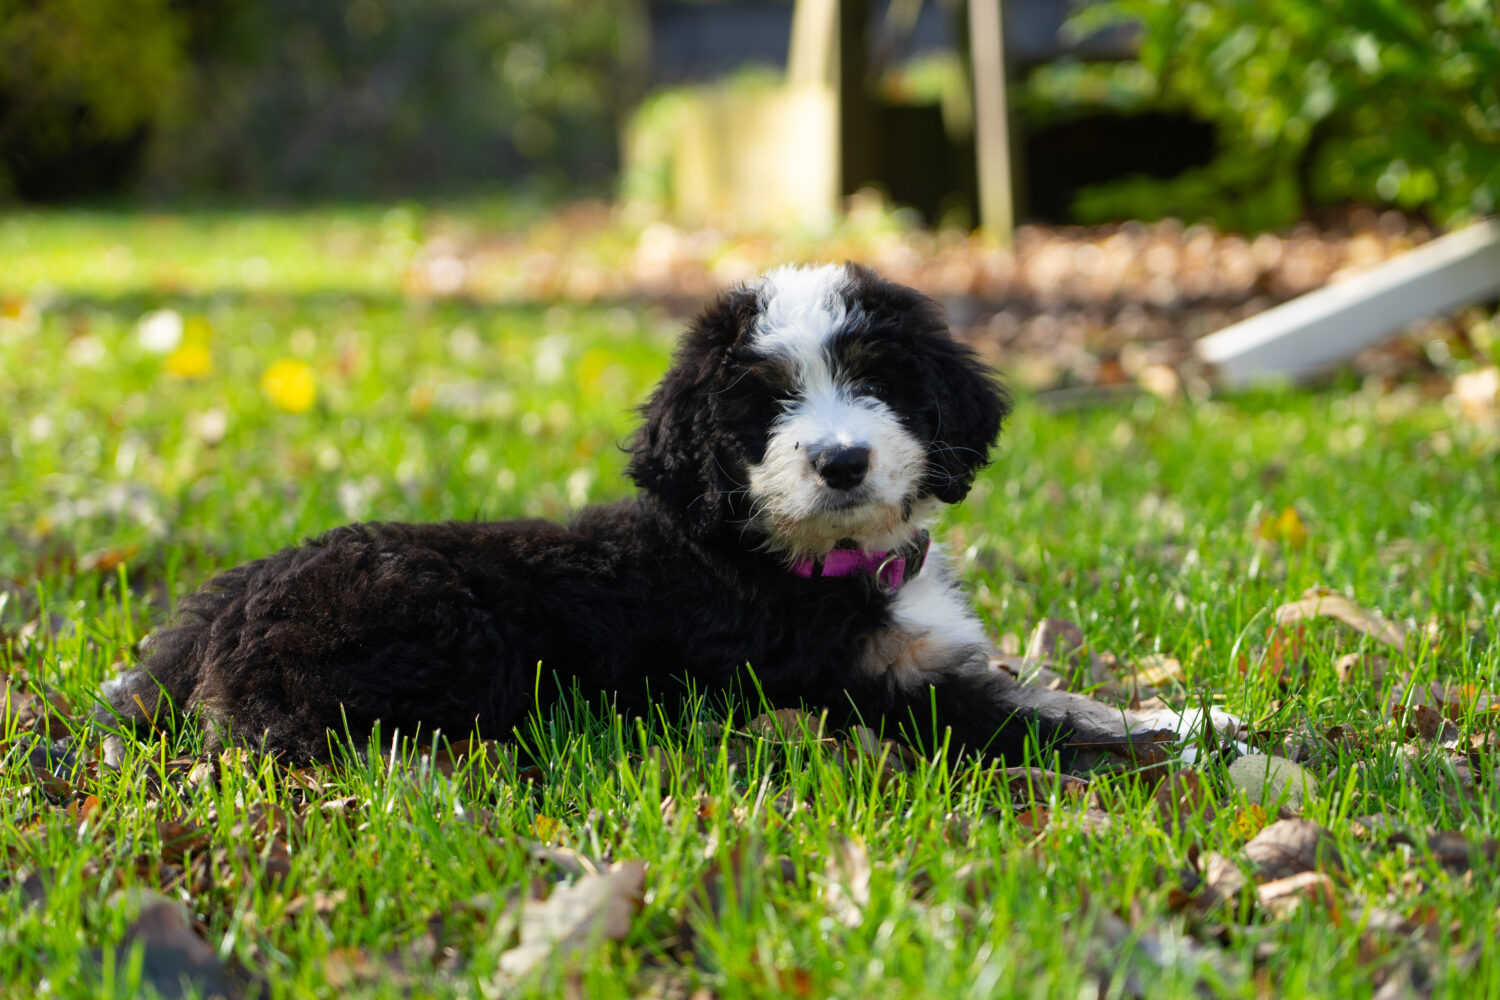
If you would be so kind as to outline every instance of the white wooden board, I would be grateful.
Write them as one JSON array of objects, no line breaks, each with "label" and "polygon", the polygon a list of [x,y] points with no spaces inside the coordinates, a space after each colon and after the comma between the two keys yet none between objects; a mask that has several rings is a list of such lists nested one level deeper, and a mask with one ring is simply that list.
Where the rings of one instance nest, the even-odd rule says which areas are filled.
[{"label": "white wooden board", "polygon": [[1438,315],[1473,302],[1500,295],[1500,220],[1489,220],[1432,241],[1358,275],[1307,294],[1201,339],[1196,346],[1199,357],[1213,365],[1221,384],[1240,385],[1267,378],[1302,378],[1328,369],[1418,319]]}]

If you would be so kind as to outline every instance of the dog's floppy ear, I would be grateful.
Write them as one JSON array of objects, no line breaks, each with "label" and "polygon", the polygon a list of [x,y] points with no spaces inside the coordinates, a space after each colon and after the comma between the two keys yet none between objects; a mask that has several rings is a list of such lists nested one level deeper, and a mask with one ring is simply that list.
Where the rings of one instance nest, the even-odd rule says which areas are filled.
[{"label": "dog's floppy ear", "polygon": [[898,326],[901,341],[909,355],[905,369],[910,372],[915,424],[927,438],[928,460],[927,484],[931,494],[946,503],[957,503],[966,496],[978,471],[987,464],[990,450],[1011,407],[1009,397],[990,368],[983,363],[972,350],[952,339],[942,307],[929,297],[909,287],[884,280],[867,267],[850,262],[844,266],[851,282],[851,292],[868,316]]},{"label": "dog's floppy ear", "polygon": [[644,422],[631,443],[627,472],[638,488],[659,498],[680,515],[685,528],[697,537],[705,537],[725,521],[734,485],[718,456],[722,445],[715,418],[714,393],[721,388],[726,353],[753,321],[758,302],[755,291],[741,287],[724,294],[700,314],[685,333],[670,369],[642,409]]},{"label": "dog's floppy ear", "polygon": [[919,365],[927,380],[926,397],[933,412],[929,422],[936,430],[928,446],[929,483],[932,494],[945,503],[957,503],[967,495],[979,470],[988,464],[990,451],[1011,408],[1009,397],[994,373],[967,347],[946,336],[922,339],[920,350],[928,356]]}]

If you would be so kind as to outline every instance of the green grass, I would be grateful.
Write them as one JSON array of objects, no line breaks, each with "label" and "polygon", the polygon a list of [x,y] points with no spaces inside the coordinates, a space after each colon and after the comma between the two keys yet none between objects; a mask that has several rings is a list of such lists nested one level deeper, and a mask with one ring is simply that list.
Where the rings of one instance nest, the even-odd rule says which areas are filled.
[{"label": "green grass", "polygon": [[[804,731],[766,740],[745,726],[764,706],[699,704],[682,717],[621,720],[594,698],[574,698],[497,755],[466,758],[451,777],[415,761],[373,761],[292,774],[250,757],[223,761],[216,781],[190,771],[197,743],[191,731],[128,746],[118,769],[99,765],[91,735],[80,768],[44,783],[25,760],[35,691],[59,694],[57,719],[84,719],[99,681],[135,658],[139,640],[209,574],[349,520],[548,516],[624,494],[621,449],[638,404],[665,366],[676,324],[651,310],[576,306],[503,307],[404,298],[389,234],[421,213],[355,210],[262,217],[17,216],[0,224],[0,662],[12,690],[0,742],[0,994],[136,996],[144,955],[120,946],[147,886],[188,903],[208,945],[289,996],[493,995],[523,893],[564,875],[532,849],[547,840],[595,859],[647,861],[644,904],[623,941],[596,943],[512,986],[515,995],[660,996],[1091,996],[1102,974],[1105,994],[1366,997],[1394,975],[1448,997],[1497,994],[1500,884],[1478,847],[1500,829],[1488,750],[1461,757],[1404,739],[1400,707],[1428,680],[1493,690],[1500,663],[1500,440],[1413,390],[1374,395],[1345,386],[1052,414],[1023,399],[993,465],[944,530],[992,630],[1021,637],[1043,616],[1077,620],[1092,650],[1179,658],[1184,678],[1166,692],[1173,704],[1212,702],[1257,722],[1268,747],[1301,736],[1319,786],[1305,813],[1332,831],[1345,861],[1334,908],[1308,905],[1286,917],[1199,911],[1182,903],[1183,872],[1212,850],[1234,857],[1266,818],[1236,799],[1216,762],[1200,765],[1214,813],[1164,822],[1148,776],[1100,775],[1093,793],[1109,824],[1045,783],[1018,800],[995,773],[913,760],[898,770]],[[1262,669],[1270,611],[1320,583],[1412,626],[1419,638],[1379,682],[1339,682],[1334,661],[1372,643],[1335,624],[1307,629],[1304,666],[1277,680]],[[212,371],[182,378],[137,333],[141,316],[164,308],[183,319],[184,341],[207,348]],[[317,399],[305,413],[279,409],[261,386],[267,367],[284,358],[309,366]],[[1467,871],[1446,871],[1423,845],[1428,830],[1460,831],[1476,850]],[[1308,535],[1305,545],[1259,539],[1256,526],[1290,506]],[[869,857],[868,897],[842,907],[836,886]],[[1420,846],[1392,845],[1356,820],[1379,812]],[[1463,736],[1490,733],[1494,716],[1471,706],[1458,713]],[[1456,793],[1453,766],[1468,759],[1481,782]],[[288,819],[257,825],[268,804]]]}]

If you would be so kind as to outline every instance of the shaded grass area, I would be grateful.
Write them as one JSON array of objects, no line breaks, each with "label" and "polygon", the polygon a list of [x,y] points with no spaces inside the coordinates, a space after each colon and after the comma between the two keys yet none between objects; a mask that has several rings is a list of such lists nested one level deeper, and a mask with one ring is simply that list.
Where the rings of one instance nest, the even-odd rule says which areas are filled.
[{"label": "shaded grass area", "polygon": [[[1332,831],[1343,860],[1334,900],[1279,914],[1200,909],[1183,901],[1204,853],[1236,854],[1274,815],[1237,799],[1216,760],[1200,764],[1204,796],[1185,812],[1160,807],[1154,776],[1097,775],[1086,803],[1049,778],[1018,790],[993,771],[858,753],[795,722],[779,735],[752,721],[766,705],[695,703],[681,716],[621,720],[598,698],[579,696],[506,746],[464,756],[372,760],[293,774],[251,757],[199,762],[191,730],[129,745],[106,767],[88,736],[76,766],[33,767],[28,727],[58,738],[87,713],[99,681],[137,656],[139,640],[209,574],[352,519],[551,517],[617,495],[632,412],[665,367],[675,329],[649,311],[585,307],[500,308],[403,298],[379,272],[361,284],[385,216],[350,220],[354,252],[317,285],[275,268],[264,286],[231,288],[199,271],[207,245],[153,246],[137,221],[83,220],[47,232],[41,255],[24,220],[0,226],[6,308],[0,322],[0,664],[8,678],[0,779],[0,874],[8,917],[0,928],[0,983],[41,983],[55,995],[135,995],[142,981],[162,989],[143,946],[122,947],[148,887],[185,902],[217,963],[278,995],[391,995],[814,996],[1370,995],[1387,982],[1450,996],[1500,991],[1500,966],[1483,947],[1498,931],[1494,854],[1484,844],[1500,830],[1489,750],[1469,754],[1483,780],[1455,792],[1452,757],[1404,734],[1415,690],[1432,680],[1470,687],[1456,724],[1465,738],[1495,728],[1482,699],[1500,668],[1500,484],[1497,436],[1410,389],[1372,395],[1347,386],[1051,414],[1023,400],[991,468],[943,530],[993,632],[1024,637],[1044,616],[1078,621],[1089,646],[1129,662],[1166,653],[1183,665],[1164,695],[1173,705],[1213,703],[1254,721],[1269,747],[1305,742],[1304,764],[1319,782],[1304,811]],[[594,942],[514,980],[505,971],[525,895],[579,876],[542,843],[597,861],[646,860],[645,893],[622,941]],[[1410,626],[1416,639],[1380,678],[1340,679],[1336,660],[1372,642],[1333,625],[1309,627],[1288,664],[1267,651],[1271,609],[1321,583]],[[115,245],[183,264],[180,285],[103,283],[65,263],[100,260]],[[316,242],[325,222],[292,217],[221,251],[227,269]],[[1428,830],[1457,831],[1471,852],[1460,866],[1424,847]],[[1416,846],[1390,842],[1374,813]],[[1273,528],[1289,508],[1297,531]]]}]

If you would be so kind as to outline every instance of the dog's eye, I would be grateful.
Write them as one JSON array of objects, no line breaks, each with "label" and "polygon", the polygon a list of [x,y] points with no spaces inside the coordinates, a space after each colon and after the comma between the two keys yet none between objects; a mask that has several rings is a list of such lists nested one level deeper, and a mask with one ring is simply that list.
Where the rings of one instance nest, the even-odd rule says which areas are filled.
[{"label": "dog's eye", "polygon": [[880,399],[884,397],[886,390],[883,384],[872,379],[866,379],[855,382],[851,388],[854,396],[861,397],[869,397]]}]

